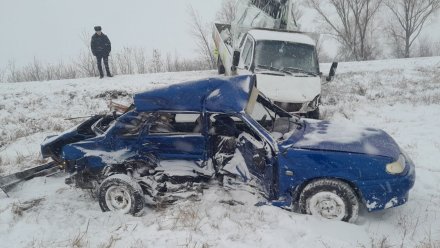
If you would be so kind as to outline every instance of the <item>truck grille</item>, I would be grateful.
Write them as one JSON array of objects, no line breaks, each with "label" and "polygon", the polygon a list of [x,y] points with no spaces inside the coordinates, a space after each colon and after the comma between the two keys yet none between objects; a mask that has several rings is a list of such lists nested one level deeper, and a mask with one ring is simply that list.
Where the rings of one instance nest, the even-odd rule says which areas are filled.
[{"label": "truck grille", "polygon": [[274,103],[278,106],[286,111],[291,113],[294,112],[298,112],[302,109],[303,105],[303,103],[293,103],[279,102],[275,101]]}]

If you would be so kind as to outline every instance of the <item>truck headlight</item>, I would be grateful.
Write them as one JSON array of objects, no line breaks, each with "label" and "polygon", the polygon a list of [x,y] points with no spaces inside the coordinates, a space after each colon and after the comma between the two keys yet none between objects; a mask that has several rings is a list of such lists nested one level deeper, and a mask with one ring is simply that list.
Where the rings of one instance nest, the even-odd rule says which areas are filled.
[{"label": "truck headlight", "polygon": [[398,160],[396,162],[390,163],[386,165],[386,171],[390,174],[399,174],[403,172],[405,168],[405,157],[402,155],[400,155]]},{"label": "truck headlight", "polygon": [[318,106],[320,102],[320,98],[321,96],[319,95],[315,97],[308,105],[308,107],[313,109],[317,107],[318,107]]}]

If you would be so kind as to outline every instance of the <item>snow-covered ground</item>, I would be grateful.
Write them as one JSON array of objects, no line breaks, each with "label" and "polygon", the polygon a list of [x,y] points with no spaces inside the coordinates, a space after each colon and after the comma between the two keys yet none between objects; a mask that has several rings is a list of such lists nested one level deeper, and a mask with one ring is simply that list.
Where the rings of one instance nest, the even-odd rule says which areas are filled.
[{"label": "snow-covered ground", "polygon": [[[271,206],[255,207],[259,197],[247,191],[226,191],[214,183],[203,195],[199,201],[181,201],[174,205],[166,207],[146,208],[142,217],[125,216],[113,213],[102,213],[96,200],[88,193],[65,185],[63,176],[35,179],[20,185],[10,193],[10,198],[0,200],[0,247],[391,247],[440,247],[440,151],[440,132],[438,128],[440,119],[440,57],[415,59],[378,61],[358,63],[341,63],[335,81],[324,86],[322,113],[325,119],[341,122],[384,129],[394,137],[413,159],[417,167],[417,180],[406,205],[396,208],[374,213],[361,212],[359,220],[354,224],[323,220],[310,216],[300,215]],[[120,76],[109,79],[87,79],[11,84],[0,84],[0,176],[44,162],[39,158],[39,145],[45,136],[57,133],[72,126],[82,120],[64,120],[70,117],[78,117],[106,111],[109,95],[119,95],[118,102],[129,102],[131,93],[182,81],[212,76],[214,71],[127,76]],[[322,71],[326,72],[330,65],[322,65]]]}]

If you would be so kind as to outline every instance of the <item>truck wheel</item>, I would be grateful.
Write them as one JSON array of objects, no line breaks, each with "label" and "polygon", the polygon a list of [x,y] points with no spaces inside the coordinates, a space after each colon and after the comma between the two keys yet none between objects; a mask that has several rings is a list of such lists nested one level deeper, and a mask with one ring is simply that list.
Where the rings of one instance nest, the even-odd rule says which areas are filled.
[{"label": "truck wheel", "polygon": [[319,107],[317,108],[313,111],[307,113],[306,116],[307,118],[319,120],[320,118],[320,112]]},{"label": "truck wheel", "polygon": [[299,209],[300,213],[318,216],[320,216],[327,219],[338,220],[352,223],[356,221],[359,211],[359,200],[354,190],[347,183],[337,180],[323,179],[321,180],[317,180],[312,182],[305,187],[301,193],[299,199]]},{"label": "truck wheel", "polygon": [[225,68],[220,57],[219,55],[217,64],[218,66],[218,74],[225,74]]},{"label": "truck wheel", "polygon": [[120,212],[126,214],[130,214],[134,215],[139,212],[144,208],[144,201],[143,192],[139,184],[134,181],[128,176],[124,174],[116,174],[105,179],[101,184],[99,188],[98,197],[99,203],[101,208],[103,212],[111,211],[115,211]]}]

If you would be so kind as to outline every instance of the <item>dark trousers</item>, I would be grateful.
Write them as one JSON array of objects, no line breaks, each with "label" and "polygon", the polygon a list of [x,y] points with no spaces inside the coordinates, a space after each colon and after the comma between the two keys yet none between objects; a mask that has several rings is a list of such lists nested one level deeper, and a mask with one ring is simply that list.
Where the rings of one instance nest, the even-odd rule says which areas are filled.
[{"label": "dark trousers", "polygon": [[99,72],[101,77],[105,76],[104,75],[103,72],[102,63],[102,59],[104,62],[104,64],[106,71],[107,76],[109,76],[111,75],[108,62],[108,55],[97,55],[96,57],[97,59],[97,63]]}]

